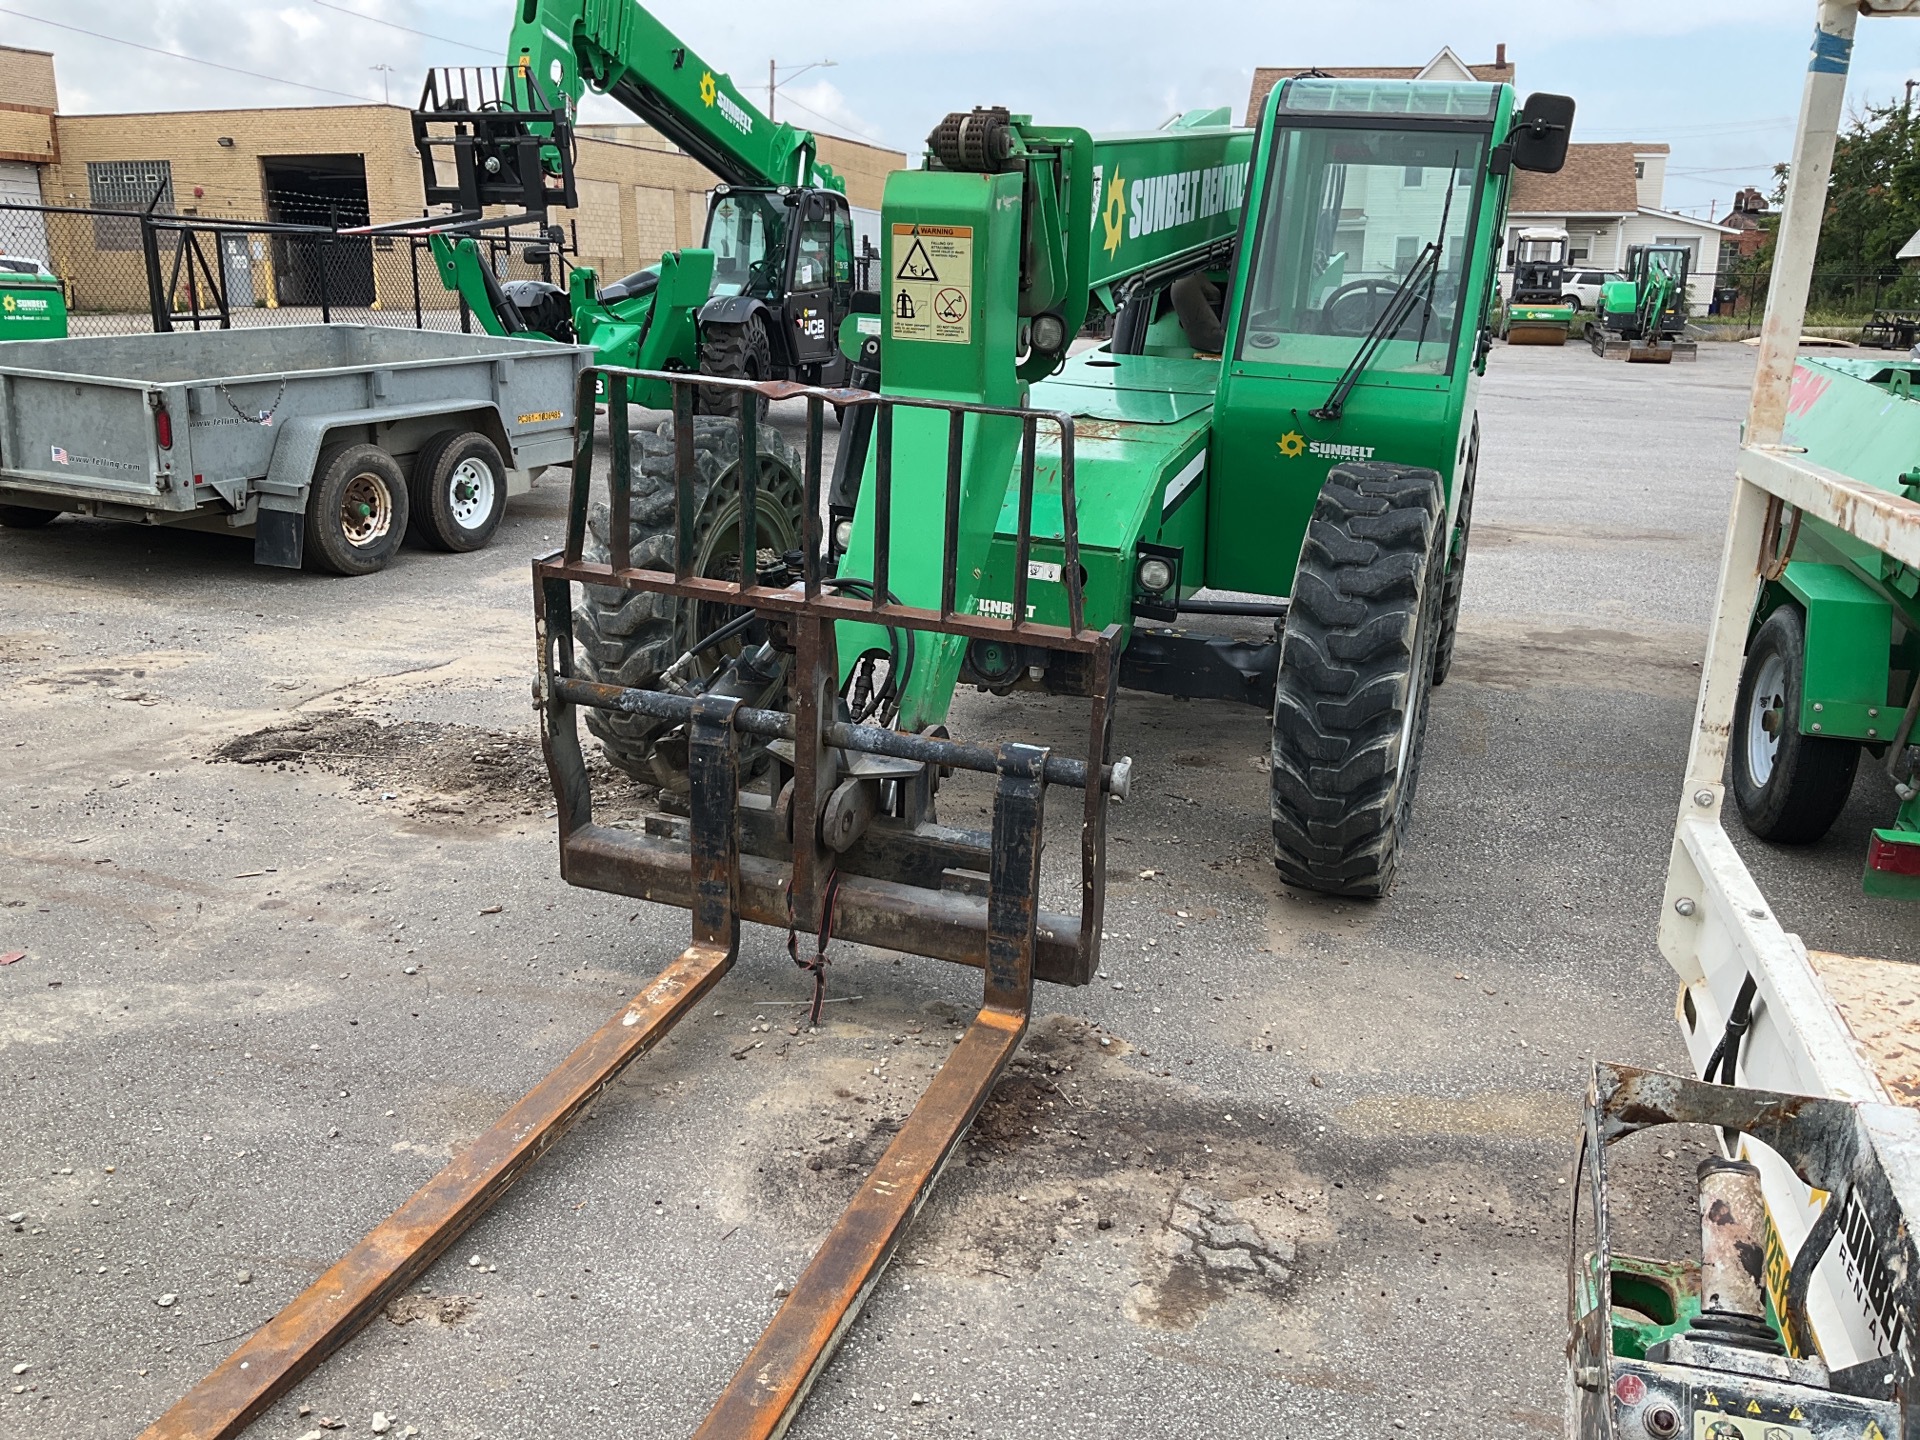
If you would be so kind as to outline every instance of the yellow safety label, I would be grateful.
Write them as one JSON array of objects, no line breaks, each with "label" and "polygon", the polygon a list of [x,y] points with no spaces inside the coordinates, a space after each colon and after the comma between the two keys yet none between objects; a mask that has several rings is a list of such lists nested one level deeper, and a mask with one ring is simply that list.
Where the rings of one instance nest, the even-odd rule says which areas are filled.
[{"label": "yellow safety label", "polygon": [[973,281],[973,228],[969,226],[940,226],[908,223],[892,225],[893,276],[889,304],[893,339],[965,344],[970,342]]},{"label": "yellow safety label", "polygon": [[527,425],[552,421],[562,419],[562,411],[558,410],[543,411],[521,414],[517,417],[517,424],[522,425]]}]

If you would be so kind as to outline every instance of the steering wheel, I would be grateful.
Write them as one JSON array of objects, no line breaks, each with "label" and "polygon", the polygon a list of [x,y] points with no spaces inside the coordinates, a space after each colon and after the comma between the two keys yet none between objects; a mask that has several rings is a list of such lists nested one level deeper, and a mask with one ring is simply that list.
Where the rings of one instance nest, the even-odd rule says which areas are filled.
[{"label": "steering wheel", "polygon": [[[1322,305],[1322,324],[1325,334],[1360,337],[1369,334],[1386,309],[1398,285],[1380,279],[1369,278],[1351,282],[1336,289]],[[1400,328],[1404,331],[1409,325],[1433,327],[1437,318],[1431,304],[1422,296],[1417,296]]]}]

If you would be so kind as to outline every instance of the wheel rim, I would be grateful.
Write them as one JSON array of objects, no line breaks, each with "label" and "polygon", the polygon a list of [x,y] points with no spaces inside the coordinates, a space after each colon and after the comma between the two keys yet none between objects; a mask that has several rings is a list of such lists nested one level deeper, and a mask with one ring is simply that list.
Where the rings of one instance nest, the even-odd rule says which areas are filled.
[{"label": "wheel rim", "polygon": [[1777,762],[1782,732],[1786,723],[1786,693],[1787,669],[1783,656],[1767,655],[1756,675],[1749,703],[1746,743],[1748,773],[1756,786],[1763,787],[1768,784]]},{"label": "wheel rim", "polygon": [[456,466],[449,480],[449,502],[453,519],[464,529],[477,529],[492,511],[495,497],[495,481],[491,467],[477,457],[470,457]]},{"label": "wheel rim", "polygon": [[377,475],[362,473],[352,477],[343,491],[339,517],[342,534],[349,544],[360,547],[374,543],[388,534],[393,520],[392,498],[385,484]]}]

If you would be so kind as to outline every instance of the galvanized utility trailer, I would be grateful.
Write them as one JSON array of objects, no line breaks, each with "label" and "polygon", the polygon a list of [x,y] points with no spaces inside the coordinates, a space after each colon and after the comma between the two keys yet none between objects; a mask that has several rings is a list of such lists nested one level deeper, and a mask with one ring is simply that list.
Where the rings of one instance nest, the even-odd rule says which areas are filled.
[{"label": "galvanized utility trailer", "polygon": [[[1906,369],[1796,359],[1859,15],[1920,15],[1920,0],[1820,0],[1769,296],[1660,922],[1660,946],[1681,980],[1676,1013],[1698,1080],[1598,1066],[1589,1105],[1570,1277],[1569,1414],[1582,1440],[1914,1440],[1920,1433],[1920,971],[1910,954],[1877,958],[1812,952],[1785,927],[1722,826],[1730,792],[1755,838],[1780,845],[1818,838],[1843,803],[1862,749],[1890,768],[1903,799],[1917,788],[1913,726],[1920,702],[1909,612],[1920,548]],[[1700,1257],[1620,1254],[1621,1231],[1648,1199],[1644,1184],[1610,1214],[1608,1151],[1635,1133],[1678,1123],[1716,1126],[1721,1150],[1699,1167]],[[1866,867],[1870,894],[1920,894],[1920,836],[1906,807],[1893,829],[1877,831]]]},{"label": "galvanized utility trailer", "polygon": [[407,533],[435,548],[466,552],[486,545],[511,495],[527,491],[534,469],[572,461],[576,377],[591,355],[583,346],[343,324],[0,343],[0,524],[20,528],[46,524],[63,512],[253,536],[256,563],[362,575],[383,568]]}]

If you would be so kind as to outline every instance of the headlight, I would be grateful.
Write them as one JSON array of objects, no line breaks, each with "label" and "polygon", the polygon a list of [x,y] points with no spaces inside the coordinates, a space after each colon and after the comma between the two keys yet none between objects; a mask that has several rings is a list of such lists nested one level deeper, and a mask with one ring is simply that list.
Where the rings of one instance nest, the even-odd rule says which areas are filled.
[{"label": "headlight", "polygon": [[1173,585],[1175,578],[1173,566],[1168,560],[1157,556],[1149,556],[1140,561],[1137,572],[1138,581],[1142,590],[1155,595],[1165,593]]},{"label": "headlight", "polygon": [[835,523],[832,536],[834,550],[838,553],[843,553],[850,548],[853,530],[853,522],[849,519],[843,519]]},{"label": "headlight", "polygon": [[1032,321],[1030,335],[1032,348],[1047,353],[1056,353],[1062,348],[1065,338],[1064,322],[1058,316],[1043,313]]}]

